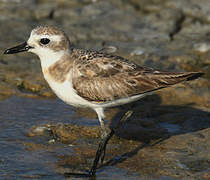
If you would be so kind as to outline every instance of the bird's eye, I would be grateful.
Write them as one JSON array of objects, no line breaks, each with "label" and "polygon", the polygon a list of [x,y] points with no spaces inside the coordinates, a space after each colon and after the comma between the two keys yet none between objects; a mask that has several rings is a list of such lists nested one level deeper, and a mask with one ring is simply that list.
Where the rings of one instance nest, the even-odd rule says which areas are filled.
[{"label": "bird's eye", "polygon": [[42,38],[40,41],[41,44],[45,45],[49,43],[50,41],[50,39],[46,38]]}]

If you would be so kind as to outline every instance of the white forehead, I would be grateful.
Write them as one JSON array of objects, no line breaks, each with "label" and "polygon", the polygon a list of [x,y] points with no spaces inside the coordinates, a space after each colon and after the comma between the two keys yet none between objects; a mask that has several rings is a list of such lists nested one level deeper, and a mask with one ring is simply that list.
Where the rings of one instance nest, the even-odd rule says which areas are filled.
[{"label": "white forehead", "polygon": [[42,34],[38,34],[33,31],[32,31],[29,39],[38,40],[39,40],[43,38],[47,38],[51,40],[52,41],[57,41],[57,42],[61,41],[62,36],[60,35],[54,35]]}]

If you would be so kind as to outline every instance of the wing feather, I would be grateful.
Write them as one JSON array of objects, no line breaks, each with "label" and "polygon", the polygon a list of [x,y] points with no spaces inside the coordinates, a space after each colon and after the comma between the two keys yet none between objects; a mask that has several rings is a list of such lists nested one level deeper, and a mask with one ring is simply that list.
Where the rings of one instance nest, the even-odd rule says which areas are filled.
[{"label": "wing feather", "polygon": [[107,54],[104,54],[100,52],[87,52],[82,51],[74,53],[79,54],[74,64],[74,74],[72,82],[74,88],[80,96],[90,101],[105,102],[136,95],[138,94],[142,94],[172,85],[181,82],[185,80],[192,80],[189,78],[196,75],[199,77],[197,72],[183,72],[179,73],[171,72],[165,72],[157,71],[152,69],[139,66],[121,57]]}]

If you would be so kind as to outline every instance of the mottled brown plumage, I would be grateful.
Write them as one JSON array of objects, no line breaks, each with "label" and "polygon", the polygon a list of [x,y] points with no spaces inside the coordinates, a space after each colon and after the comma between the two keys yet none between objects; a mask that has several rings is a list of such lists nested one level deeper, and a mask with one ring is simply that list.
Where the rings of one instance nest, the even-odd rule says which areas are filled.
[{"label": "mottled brown plumage", "polygon": [[66,80],[67,74],[70,71],[72,71],[72,79],[73,87],[76,91],[78,95],[90,101],[99,102],[104,102],[111,101],[136,95],[145,93],[170,86],[181,82],[187,80],[193,79],[202,75],[202,73],[194,72],[166,72],[154,70],[153,69],[139,66],[121,57],[108,54],[101,52],[80,50],[78,49],[73,49],[70,55],[66,57],[64,57],[59,61],[50,67],[49,71],[56,81],[62,82]]},{"label": "mottled brown plumage", "polygon": [[33,31],[35,34],[40,35],[61,35],[64,34],[62,35],[66,34],[60,29],[54,26],[37,26]]},{"label": "mottled brown plumage", "polygon": [[62,59],[57,62],[49,67],[48,70],[47,70],[51,77],[57,82],[61,83],[65,81],[67,77],[68,74],[73,67],[73,60],[72,62],[70,58],[69,60],[69,56],[63,56]]},{"label": "mottled brown plumage", "polygon": [[[70,45],[70,41],[68,37],[63,31],[56,27],[43,26],[39,26],[33,30],[33,33],[37,35],[42,35],[55,36],[59,36],[61,38],[59,42],[54,41],[48,45],[49,48],[56,52],[63,50],[64,50],[68,49]],[[40,42],[38,40],[39,45],[43,47],[44,45]]]}]

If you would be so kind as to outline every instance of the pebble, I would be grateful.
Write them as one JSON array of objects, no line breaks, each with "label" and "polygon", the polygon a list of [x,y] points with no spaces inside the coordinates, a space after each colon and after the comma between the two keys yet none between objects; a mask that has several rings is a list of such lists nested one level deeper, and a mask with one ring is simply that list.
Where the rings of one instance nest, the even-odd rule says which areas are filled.
[{"label": "pebble", "polygon": [[194,49],[198,51],[203,53],[209,51],[210,49],[210,44],[204,43],[199,43],[194,45]]},{"label": "pebble", "polygon": [[138,55],[137,56],[144,54],[145,51],[143,49],[139,48],[140,49],[136,49],[130,53],[131,55],[132,56]]}]

